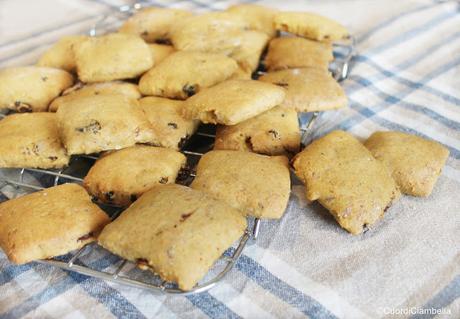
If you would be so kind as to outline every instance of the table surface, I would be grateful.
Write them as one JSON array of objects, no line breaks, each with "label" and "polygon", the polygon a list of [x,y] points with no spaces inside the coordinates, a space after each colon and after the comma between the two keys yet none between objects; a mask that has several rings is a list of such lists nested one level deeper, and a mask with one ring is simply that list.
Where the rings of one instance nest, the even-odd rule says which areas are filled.
[{"label": "table surface", "polygon": [[[259,240],[246,249],[233,270],[222,283],[208,292],[185,297],[155,296],[143,290],[121,286],[36,263],[19,266],[12,265],[0,252],[0,318],[112,318],[191,318],[289,318],[377,318],[399,316],[418,318],[460,318],[460,312],[460,139],[460,5],[454,1],[391,1],[349,0],[340,1],[256,1],[262,4],[285,10],[305,10],[317,12],[336,19],[346,25],[356,37],[358,54],[354,60],[350,78],[343,82],[351,104],[346,109],[323,113],[315,126],[314,137],[319,137],[334,129],[344,129],[363,140],[376,130],[399,130],[436,140],[450,149],[450,156],[432,195],[427,198],[404,197],[388,210],[383,220],[363,235],[353,236],[340,229],[327,212],[317,204],[306,204],[303,185],[295,181],[287,211],[280,221],[263,221]],[[63,34],[86,33],[99,14],[112,12],[118,5],[130,2],[110,0],[24,0],[4,1],[0,2],[0,67],[33,64],[45,49]],[[153,5],[179,7],[200,12],[225,8],[234,1],[172,0],[168,1],[148,1]]]}]

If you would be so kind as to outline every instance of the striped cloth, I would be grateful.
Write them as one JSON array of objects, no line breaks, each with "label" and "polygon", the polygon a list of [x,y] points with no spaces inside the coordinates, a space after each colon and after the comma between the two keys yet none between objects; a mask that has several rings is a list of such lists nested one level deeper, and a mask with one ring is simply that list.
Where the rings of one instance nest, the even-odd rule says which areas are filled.
[{"label": "striped cloth", "polygon": [[[155,296],[147,292],[64,271],[36,263],[14,267],[0,252],[0,318],[109,318],[113,317],[128,318],[239,318],[378,318],[398,316],[416,318],[460,318],[460,120],[460,21],[459,4],[454,1],[383,1],[361,0],[335,1],[271,1],[258,2],[285,10],[309,10],[324,14],[341,21],[356,35],[358,52],[349,79],[343,83],[350,100],[350,107],[344,110],[327,112],[320,117],[314,132],[315,138],[337,128],[346,129],[360,138],[365,138],[375,130],[401,130],[439,141],[450,149],[450,158],[430,198],[404,197],[389,210],[384,219],[372,230],[360,236],[352,236],[340,229],[326,211],[316,204],[307,205],[302,184],[296,182],[285,216],[279,221],[264,221],[258,241],[247,248],[234,269],[221,284],[208,292],[187,297]],[[112,0],[24,0],[4,1],[0,2],[0,67],[34,63],[41,52],[61,35],[85,32],[101,13],[109,13],[124,2]],[[177,7],[202,11],[226,8],[232,1],[215,0],[172,1],[150,1],[154,5]],[[91,261],[99,268],[108,268],[113,262],[113,256],[101,255]]]}]

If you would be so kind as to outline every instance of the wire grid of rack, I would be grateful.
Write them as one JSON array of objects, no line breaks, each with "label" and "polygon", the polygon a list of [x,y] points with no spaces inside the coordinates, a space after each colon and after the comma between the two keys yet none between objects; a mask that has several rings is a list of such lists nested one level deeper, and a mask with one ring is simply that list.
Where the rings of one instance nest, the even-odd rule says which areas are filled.
[{"label": "wire grid of rack", "polygon": [[[208,290],[218,283],[232,268],[249,242],[257,238],[260,228],[260,218],[248,218],[248,227],[238,242],[226,251],[210,270],[207,276],[191,290],[187,291],[180,290],[174,283],[166,282],[152,272],[139,269],[139,265],[111,254],[95,243],[89,244],[76,251],[66,255],[39,261],[39,263],[51,265],[62,269],[121,284],[149,290],[154,293],[184,295],[198,293]],[[29,168],[13,169],[2,169],[0,176],[0,191],[5,187],[13,187],[14,197],[27,193],[70,182],[75,183],[82,183],[84,177],[94,162],[98,159],[98,155],[81,155],[72,157],[69,166],[60,170],[49,170]],[[189,185],[195,175],[194,169],[201,155],[212,149],[215,135],[215,127],[208,125],[202,125],[199,129],[187,142],[181,151],[187,158],[187,166],[179,175],[177,183]],[[336,80],[341,81],[347,77],[354,52],[354,40],[352,37],[342,43],[334,43],[334,60],[330,66],[330,70]],[[315,113],[304,114],[300,117],[302,137],[301,139],[304,145],[319,114]],[[124,208],[98,203],[109,215],[113,220],[122,212]],[[116,12],[126,14],[131,14],[142,7],[140,3],[129,6],[121,6]],[[105,15],[100,18],[89,32],[90,36],[95,36],[103,23],[109,16]],[[264,73],[263,64],[254,74],[254,79]],[[0,113],[0,118],[6,115]]]}]

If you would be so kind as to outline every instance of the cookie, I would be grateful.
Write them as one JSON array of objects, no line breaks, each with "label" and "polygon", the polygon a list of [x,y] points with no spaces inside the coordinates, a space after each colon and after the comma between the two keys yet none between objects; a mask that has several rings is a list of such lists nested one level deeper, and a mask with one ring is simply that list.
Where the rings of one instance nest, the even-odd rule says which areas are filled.
[{"label": "cookie", "polygon": [[274,20],[275,28],[278,30],[288,32],[317,41],[334,41],[346,38],[349,34],[346,28],[334,20],[328,18],[317,14],[305,12],[280,12],[275,15]]},{"label": "cookie", "polygon": [[260,58],[263,52],[267,45],[269,38],[265,33],[257,31],[246,31],[235,37],[240,44],[231,52],[229,56],[236,60],[241,68],[247,72],[251,73],[257,69],[259,65]]},{"label": "cookie", "polygon": [[371,135],[364,144],[371,152],[375,158],[382,162],[391,173],[394,179],[403,193],[415,196],[428,196],[430,195],[446,161],[449,155],[449,150],[437,142],[432,141],[413,135],[401,132],[390,132],[376,132]]},{"label": "cookie", "polygon": [[193,14],[184,10],[167,8],[147,7],[149,8],[144,8],[137,12],[125,21],[125,23],[120,28],[118,32],[138,35],[148,42],[163,41],[169,39],[169,31],[173,25],[192,15]]},{"label": "cookie", "polygon": [[155,145],[178,150],[180,149],[186,140],[195,133],[199,125],[199,121],[195,120],[188,120],[182,117],[183,101],[169,99],[157,97],[147,97],[140,99],[140,106],[144,111],[153,128],[154,136],[153,140]]},{"label": "cookie", "polygon": [[90,197],[82,187],[76,184],[64,184],[0,203],[0,246],[12,263],[23,264],[35,260],[44,259],[65,254],[73,250],[78,249],[87,244],[94,241],[100,231],[110,220],[106,214],[96,205],[91,202]]},{"label": "cookie", "polygon": [[163,280],[177,283],[181,290],[191,290],[199,280],[203,278],[214,263],[236,240],[242,236],[246,226],[246,220],[239,211],[221,202],[214,199],[202,192],[179,185],[158,185],[145,193],[113,222],[105,227],[98,240],[103,247],[124,258],[138,263],[138,265],[151,270],[160,275]]},{"label": "cookie", "polygon": [[139,84],[140,91],[145,95],[152,95],[178,99],[186,99],[200,91],[203,88],[209,87],[225,80],[231,76],[237,69],[237,63],[232,59],[222,54],[198,52],[180,51],[172,54],[141,77]]},{"label": "cookie", "polygon": [[75,44],[87,39],[87,36],[79,35],[74,35],[70,36],[65,36],[60,39],[47,50],[39,59],[36,66],[50,67],[62,69],[70,72],[75,70],[76,65],[73,51],[73,47]]},{"label": "cookie", "polygon": [[153,130],[137,100],[119,95],[99,95],[79,98],[69,102],[60,106],[57,112],[59,127],[62,139],[69,155],[78,154],[87,154],[96,153],[107,150],[119,149],[131,146],[137,143],[150,143],[153,139],[154,135]]},{"label": "cookie", "polygon": [[313,41],[308,39],[297,37],[280,37],[270,41],[267,54],[265,58],[265,65],[268,71],[273,71],[291,68],[314,67],[326,70],[328,70],[329,62],[333,61],[332,45],[329,43]]},{"label": "cookie", "polygon": [[277,12],[277,10],[267,7],[254,4],[237,4],[239,5],[234,5],[227,9],[228,12],[235,14],[240,16],[248,22],[250,29],[260,31],[266,33],[269,37],[273,37],[276,35],[276,31],[274,27],[274,17]]},{"label": "cookie", "polygon": [[241,66],[238,66],[237,70],[235,71],[229,79],[236,80],[251,80],[252,78],[252,71],[243,69]]},{"label": "cookie", "polygon": [[135,35],[118,33],[114,33],[97,37],[92,37],[85,40],[74,45],[74,51],[78,76],[81,81],[86,83],[110,81],[114,80],[135,78],[143,73],[152,67],[153,61],[149,47],[141,38]]},{"label": "cookie", "polygon": [[205,123],[216,123],[228,125],[234,125],[253,117],[278,105],[283,101],[285,94],[284,89],[275,85],[258,81],[250,80],[227,80],[212,87],[204,89],[197,94],[186,100],[184,106],[184,116],[187,118],[199,119]]},{"label": "cookie", "polygon": [[229,54],[239,45],[239,41],[236,36],[249,29],[249,23],[239,16],[228,12],[211,12],[200,15],[189,17],[178,23],[171,29],[171,40],[174,47],[178,50],[196,51],[205,52]]},{"label": "cookie", "polygon": [[314,141],[295,157],[293,163],[296,175],[305,183],[307,200],[312,201],[318,200],[333,216],[342,227],[353,234],[361,234],[364,226],[376,223],[390,206],[399,196],[399,191],[395,182],[383,164],[374,158],[370,152],[353,136],[343,131],[334,131]]},{"label": "cookie", "polygon": [[297,114],[294,110],[276,107],[257,116],[235,125],[229,126],[218,126],[217,128],[214,149],[247,151],[269,155],[286,155],[290,156],[298,152],[300,147],[300,137],[299,124]]},{"label": "cookie", "polygon": [[154,66],[158,64],[175,51],[173,47],[170,45],[153,43],[148,45],[151,53],[152,54],[152,58],[154,62]]},{"label": "cookie", "polygon": [[63,70],[59,69],[44,67],[27,66],[25,67],[11,67],[0,70],[0,109],[10,109],[19,112],[27,112],[31,111],[36,112],[46,111],[50,102],[64,90],[73,84],[73,78],[71,74]]},{"label": "cookie", "polygon": [[48,111],[52,112],[56,112],[59,107],[64,104],[71,102],[71,101],[79,98],[84,97],[108,94],[120,94],[129,98],[137,99],[141,98],[141,94],[139,91],[138,86],[132,83],[119,81],[112,81],[110,82],[94,83],[92,84],[84,85],[80,83],[73,87],[63,92],[62,96],[56,98],[49,106]]},{"label": "cookie", "polygon": [[271,72],[260,77],[260,81],[272,83],[278,85],[286,90],[286,97],[281,105],[287,108],[291,108],[299,112],[307,112],[322,111],[346,107],[348,103],[347,97],[344,91],[327,70],[315,68],[303,68],[301,69],[291,69]]},{"label": "cookie", "polygon": [[186,157],[182,154],[174,150],[158,147],[140,145],[135,146],[112,152],[96,161],[96,163],[92,166],[84,180],[84,186],[91,194],[102,202],[122,206],[126,206],[130,204],[155,185],[162,184],[174,183],[181,167],[185,166]]},{"label": "cookie", "polygon": [[287,158],[283,156],[272,157],[248,152],[221,150],[214,150],[203,155],[198,164],[196,175],[191,187],[205,192],[218,199],[238,209],[243,213],[254,217],[276,219],[281,218],[286,208],[290,193],[290,175]]},{"label": "cookie", "polygon": [[6,117],[0,121],[0,167],[5,168],[10,168],[14,167],[19,168],[25,167],[30,168],[61,168],[67,165],[69,161],[69,157],[61,142],[59,134],[56,115],[52,113],[37,112],[35,113],[13,114]]}]

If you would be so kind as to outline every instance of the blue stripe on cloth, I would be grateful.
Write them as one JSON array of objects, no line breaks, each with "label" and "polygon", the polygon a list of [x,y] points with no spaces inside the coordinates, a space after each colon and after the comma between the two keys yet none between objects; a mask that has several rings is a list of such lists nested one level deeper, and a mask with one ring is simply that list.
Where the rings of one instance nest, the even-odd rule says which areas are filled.
[{"label": "blue stripe on cloth", "polygon": [[376,54],[380,53],[399,44],[407,41],[413,38],[417,35],[431,28],[447,21],[451,18],[456,16],[458,14],[455,9],[455,11],[445,13],[444,12],[432,19],[423,24],[404,33],[400,33],[395,37],[388,41],[386,41],[379,46],[372,48],[368,53]]},{"label": "blue stripe on cloth", "polygon": [[[391,130],[404,131],[416,135],[420,136],[427,139],[434,139],[426,135],[415,130],[380,117],[378,116],[376,112],[372,110],[357,102],[350,99],[350,107],[359,112],[363,116],[362,120],[369,119]],[[345,121],[340,124],[336,126],[330,130],[338,129],[347,130],[357,124],[355,122],[353,125],[352,121]],[[444,144],[450,151],[450,155],[457,159],[460,159],[460,150],[450,146]],[[437,141],[441,143],[443,142]]]},{"label": "blue stripe on cloth", "polygon": [[437,4],[427,4],[429,5],[424,5],[396,15],[384,21],[358,37],[357,39],[357,43],[359,43],[363,42],[369,38],[371,36],[377,32],[387,27],[393,23],[394,22],[404,17],[433,7],[439,5]]},{"label": "blue stripe on cloth", "polygon": [[23,265],[14,265],[8,266],[2,269],[1,268],[0,277],[0,286],[1,286],[9,282],[23,273],[31,269],[32,269],[32,264],[25,264]]},{"label": "blue stripe on cloth", "polygon": [[406,108],[419,113],[423,114],[440,123],[452,129],[460,131],[460,123],[445,117],[442,115],[424,106],[423,105],[405,102],[400,98],[396,96],[390,95],[381,90],[377,87],[364,78],[360,76],[354,76],[352,80],[359,84],[367,87],[379,97],[383,100],[384,104],[381,106],[387,105],[387,106],[391,105],[398,104]]},{"label": "blue stripe on cloth", "polygon": [[[439,309],[446,308],[453,302],[460,297],[460,275],[457,275],[450,283],[434,296],[434,297],[420,308],[427,309],[432,309],[430,308]],[[416,314],[410,317],[412,319],[420,319],[431,318],[435,317],[435,314]]]},{"label": "blue stripe on cloth", "polygon": [[271,273],[255,261],[245,255],[241,255],[236,264],[235,267],[260,286],[266,290],[292,306],[293,306],[309,317],[318,319],[323,318],[336,318],[333,314],[322,305],[310,296],[304,294],[300,291],[289,285]]},{"label": "blue stripe on cloth", "polygon": [[190,295],[185,297],[194,305],[202,310],[205,314],[211,318],[225,318],[234,319],[241,318],[224,304],[219,301],[208,293],[204,292],[197,295]]}]

